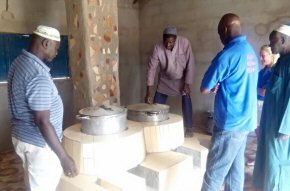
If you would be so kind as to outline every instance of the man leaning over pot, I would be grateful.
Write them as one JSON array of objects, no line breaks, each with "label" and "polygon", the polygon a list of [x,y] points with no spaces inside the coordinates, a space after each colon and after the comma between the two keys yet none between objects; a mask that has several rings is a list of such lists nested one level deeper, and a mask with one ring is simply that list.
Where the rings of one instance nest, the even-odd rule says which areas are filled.
[{"label": "man leaning over pot", "polygon": [[[190,94],[190,86],[193,82],[194,72],[194,58],[190,42],[188,39],[177,35],[177,29],[174,27],[166,27],[163,32],[163,41],[161,41],[155,45],[153,53],[148,64],[147,71],[147,90],[145,99],[145,103],[149,103],[150,104],[154,103],[165,104],[167,100],[168,96],[182,96],[182,109],[184,125],[186,129],[186,136],[193,136],[192,119],[192,104]],[[158,77],[158,86],[153,101],[153,90],[155,74],[159,65],[160,71]]]}]

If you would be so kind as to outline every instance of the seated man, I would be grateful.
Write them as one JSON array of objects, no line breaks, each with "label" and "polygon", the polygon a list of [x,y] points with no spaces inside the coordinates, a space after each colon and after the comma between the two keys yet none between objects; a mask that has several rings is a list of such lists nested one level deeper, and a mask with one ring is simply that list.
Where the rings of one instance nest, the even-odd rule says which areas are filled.
[{"label": "seated man", "polygon": [[[155,45],[154,50],[149,62],[147,70],[147,91],[145,99],[145,103],[150,103],[148,104],[156,103],[165,104],[168,96],[173,96],[182,95],[182,106],[184,125],[186,129],[186,135],[192,136],[193,131],[192,124],[192,104],[190,94],[190,86],[193,81],[194,59],[191,47],[190,41],[183,37],[177,35],[177,29],[174,27],[166,27],[163,33],[163,40]],[[159,65],[160,69],[159,75],[157,92],[155,93],[154,102],[152,98],[154,81],[156,70]]]}]

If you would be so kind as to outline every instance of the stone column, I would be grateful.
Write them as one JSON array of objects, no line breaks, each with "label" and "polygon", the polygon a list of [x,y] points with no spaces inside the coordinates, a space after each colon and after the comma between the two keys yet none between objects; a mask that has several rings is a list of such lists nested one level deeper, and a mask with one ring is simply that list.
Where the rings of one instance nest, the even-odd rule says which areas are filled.
[{"label": "stone column", "polygon": [[77,110],[84,107],[105,104],[119,104],[120,101],[118,67],[119,56],[118,47],[119,42],[118,35],[118,15],[117,0],[65,0],[66,5],[69,45],[69,53],[71,72],[74,88],[74,95],[75,107]]}]

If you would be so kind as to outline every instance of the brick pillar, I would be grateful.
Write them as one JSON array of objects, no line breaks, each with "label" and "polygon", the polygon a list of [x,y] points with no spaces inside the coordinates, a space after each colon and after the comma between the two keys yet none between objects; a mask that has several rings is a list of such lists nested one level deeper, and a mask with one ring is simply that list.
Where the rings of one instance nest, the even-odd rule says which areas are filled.
[{"label": "brick pillar", "polygon": [[119,43],[118,34],[118,15],[117,0],[66,0],[67,23],[68,27],[69,49],[71,71],[74,88],[74,95],[75,107],[77,110],[84,107],[99,105],[106,103],[120,103],[119,82],[118,70],[119,54],[118,47]]}]

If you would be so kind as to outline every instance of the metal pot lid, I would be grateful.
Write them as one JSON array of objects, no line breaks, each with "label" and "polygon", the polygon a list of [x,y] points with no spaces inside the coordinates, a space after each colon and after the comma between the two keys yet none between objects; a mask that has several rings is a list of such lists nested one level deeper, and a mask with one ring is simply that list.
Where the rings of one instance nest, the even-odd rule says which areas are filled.
[{"label": "metal pot lid", "polygon": [[169,110],[170,107],[168,105],[162,104],[149,104],[143,103],[140,103],[136,104],[128,105],[127,108],[128,110],[137,111],[143,112],[143,111],[147,112],[146,111],[150,112],[154,111],[158,112],[157,111],[165,110]]},{"label": "metal pot lid", "polygon": [[102,116],[109,116],[119,114],[125,111],[126,110],[122,107],[115,106],[109,105],[105,105],[107,106],[101,105],[103,106],[95,106],[84,108],[79,111],[79,114],[89,116],[99,117]]}]

